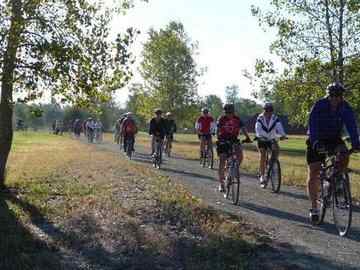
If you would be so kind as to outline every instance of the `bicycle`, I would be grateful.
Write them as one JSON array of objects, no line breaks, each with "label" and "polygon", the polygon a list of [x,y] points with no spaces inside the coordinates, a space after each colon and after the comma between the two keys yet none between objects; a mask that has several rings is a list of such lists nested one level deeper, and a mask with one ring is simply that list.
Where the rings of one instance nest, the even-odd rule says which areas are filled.
[{"label": "bicycle", "polygon": [[[321,225],[324,221],[327,209],[332,205],[334,224],[340,236],[346,236],[350,230],[352,218],[352,201],[350,185],[350,174],[352,170],[348,169],[344,172],[339,171],[338,168],[339,164],[336,153],[327,150],[322,153],[328,157],[321,163],[320,178],[320,188],[318,202],[320,206],[320,211],[319,220],[316,225]],[[348,152],[350,156],[354,152],[352,149]]]},{"label": "bicycle", "polygon": [[87,128],[87,132],[86,133],[88,140],[89,143],[93,143],[95,138],[95,132],[93,128]]},{"label": "bicycle", "polygon": [[[227,154],[227,157],[225,165],[225,198],[231,200],[234,205],[237,205],[239,201],[240,185],[240,166],[237,155],[238,150],[241,145],[240,140],[229,142],[224,142],[231,145],[229,145],[230,150]],[[241,143],[250,143],[246,140],[242,140]]]},{"label": "bicycle", "polygon": [[[266,158],[265,172],[266,178],[265,182],[261,183],[261,187],[265,189],[266,189],[270,179],[272,191],[277,194],[280,190],[281,184],[281,168],[280,161],[276,158],[275,157],[274,153],[273,146],[276,142],[276,139],[269,139],[261,137],[258,137],[254,139],[265,143],[266,143]],[[260,173],[258,175],[260,178]]]},{"label": "bicycle", "polygon": [[162,147],[163,141],[160,137],[156,137],[155,140],[155,146],[154,144],[155,151],[152,156],[153,166],[156,168],[160,169],[162,162],[162,151],[163,145]]},{"label": "bicycle", "polygon": [[134,152],[134,137],[129,137],[131,136],[124,138],[125,142],[125,148],[124,150],[128,158],[131,160],[133,152]]},{"label": "bicycle", "polygon": [[172,138],[173,135],[168,135],[165,137],[164,148],[164,153],[166,153],[169,158],[171,156],[172,142],[173,139]]},{"label": "bicycle", "polygon": [[204,149],[205,150],[201,151],[200,158],[200,164],[204,169],[208,164],[208,168],[213,169],[214,165],[214,155],[212,143],[210,142],[211,138],[209,139],[202,137],[202,140],[204,140]]}]

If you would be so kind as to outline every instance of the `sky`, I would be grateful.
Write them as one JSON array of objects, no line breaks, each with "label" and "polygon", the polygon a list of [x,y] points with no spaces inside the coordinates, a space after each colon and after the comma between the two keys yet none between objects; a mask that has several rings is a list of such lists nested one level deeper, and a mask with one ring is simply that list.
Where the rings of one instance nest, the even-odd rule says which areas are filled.
[{"label": "sky", "polygon": [[[275,39],[275,33],[271,31],[264,32],[258,24],[257,18],[251,15],[251,4],[265,9],[264,0],[226,0],[222,1],[214,0],[150,0],[149,3],[139,3],[124,16],[120,16],[114,20],[111,32],[115,33],[132,26],[140,30],[141,34],[138,38],[133,52],[137,57],[137,65],[141,60],[142,45],[147,39],[147,33],[150,28],[159,29],[164,27],[173,20],[182,22],[186,31],[191,39],[199,44],[198,54],[195,59],[199,67],[206,67],[207,71],[199,80],[199,87],[198,92],[202,97],[214,93],[224,99],[225,87],[235,84],[240,87],[240,96],[246,98],[252,98],[249,82],[241,73],[245,69],[253,72],[256,58],[270,58],[276,61],[275,57],[270,55],[269,48],[270,43]],[[122,89],[117,96],[117,100],[121,103],[125,103],[127,96]],[[135,75],[132,82],[141,82],[141,77],[135,67]]]}]

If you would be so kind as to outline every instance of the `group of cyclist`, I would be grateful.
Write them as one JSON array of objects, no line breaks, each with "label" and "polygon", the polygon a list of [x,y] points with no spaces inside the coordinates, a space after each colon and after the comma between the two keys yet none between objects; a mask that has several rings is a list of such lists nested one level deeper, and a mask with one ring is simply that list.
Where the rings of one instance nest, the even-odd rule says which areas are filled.
[{"label": "group of cyclist", "polygon": [[[308,167],[308,177],[307,184],[311,205],[309,215],[311,222],[315,224],[319,218],[319,205],[320,174],[321,164],[326,158],[325,150],[336,152],[338,157],[341,170],[347,169],[349,161],[349,152],[342,138],[343,128],[345,126],[351,141],[353,151],[360,151],[359,135],[354,113],[350,105],[344,98],[345,88],[341,83],[331,83],[326,90],[326,96],[315,103],[310,112],[308,123],[308,134],[306,154],[306,159]],[[223,108],[224,112],[217,121],[212,116],[207,108],[203,108],[201,116],[197,120],[194,126],[200,141],[200,160],[203,156],[205,147],[213,148],[213,136],[217,136],[216,149],[219,159],[219,165],[218,176],[220,193],[225,191],[225,172],[226,161],[230,152],[235,156],[240,166],[244,157],[242,143],[251,143],[252,141],[240,116],[236,115],[234,104],[225,104]],[[259,159],[259,180],[261,185],[267,182],[266,167],[266,152],[270,147],[273,158],[277,159],[280,151],[278,140],[288,139],[279,117],[274,114],[274,106],[270,103],[264,103],[263,112],[256,118],[255,129]],[[156,153],[155,144],[158,139],[163,143],[165,139],[171,142],[176,131],[176,124],[169,111],[164,119],[162,109],[155,109],[155,115],[150,122],[149,133],[152,137],[151,144],[151,154]],[[121,117],[116,124],[115,140],[120,143],[122,138],[132,137],[133,143],[137,129],[133,116],[130,112]],[[245,140],[239,141],[240,132],[245,136]],[[128,128],[130,122],[135,128]]]},{"label": "group of cyclist", "polygon": [[[326,158],[324,150],[337,153],[337,157],[339,161],[340,170],[345,170],[349,163],[349,152],[342,138],[344,126],[349,135],[353,151],[360,151],[359,134],[354,113],[350,105],[344,98],[345,89],[343,85],[339,83],[331,83],[326,90],[326,96],[315,103],[310,113],[308,125],[308,134],[306,154],[306,158],[308,166],[308,177],[307,184],[311,205],[309,212],[309,216],[312,223],[315,224],[319,221],[319,205],[320,174],[321,164]],[[217,124],[206,108],[202,110],[202,114],[198,119],[195,125],[200,141],[200,155],[202,155],[205,143],[212,145],[212,136],[217,134],[217,152],[220,160],[219,167],[219,190],[224,193],[224,169],[225,161],[230,150],[235,143],[235,152],[240,165],[244,157],[241,143],[238,138],[241,131],[247,138],[242,142],[251,142],[250,137],[240,117],[234,114],[234,104],[226,104],[224,107],[224,114],[218,119]],[[279,152],[279,146],[276,139],[282,140],[287,138],[282,124],[280,120],[274,113],[274,109],[272,103],[266,103],[263,108],[263,112],[257,117],[255,128],[257,142],[257,146],[259,153],[259,174],[260,184],[266,183],[265,166],[265,161],[266,149],[271,147],[274,158],[278,158]]]}]

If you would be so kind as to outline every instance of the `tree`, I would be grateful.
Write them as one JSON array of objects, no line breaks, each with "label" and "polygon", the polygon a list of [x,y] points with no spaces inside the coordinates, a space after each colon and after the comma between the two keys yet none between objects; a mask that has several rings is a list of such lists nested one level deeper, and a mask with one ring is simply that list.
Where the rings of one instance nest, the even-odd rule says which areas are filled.
[{"label": "tree", "polygon": [[240,90],[238,85],[230,85],[232,86],[227,86],[225,90],[225,95],[226,103],[234,104],[239,101],[239,98]]},{"label": "tree", "polygon": [[197,47],[191,41],[187,35],[182,24],[178,22],[171,22],[163,29],[158,30],[151,29],[149,32],[149,39],[144,45],[143,54],[143,60],[141,64],[140,70],[145,82],[143,92],[138,92],[137,97],[142,107],[143,116],[147,118],[151,117],[154,107],[160,107],[165,111],[169,111],[173,112],[179,122],[184,123],[188,120],[193,110],[190,110],[198,103],[197,90],[197,83],[196,79],[199,74],[196,68],[196,64],[193,56]]},{"label": "tree", "polygon": [[[115,42],[109,42],[109,22],[116,9],[106,9],[102,1],[78,0],[57,1],[19,0],[6,0],[0,2],[0,73],[1,91],[0,114],[0,184],[3,188],[5,181],[5,169],[12,142],[13,132],[12,122],[13,106],[13,98],[15,91],[26,96],[21,100],[25,102],[40,97],[45,89],[62,99],[83,106],[88,106],[95,102],[107,100],[112,91],[123,86],[131,78],[131,72],[127,68],[131,61],[131,54],[127,51],[134,38],[134,29],[130,29],[125,33],[118,36]],[[121,1],[122,5],[119,9],[130,4],[126,1]]]},{"label": "tree", "polygon": [[221,98],[216,95],[208,95],[204,100],[204,104],[203,106],[209,109],[210,112],[214,118],[214,119],[218,119],[221,114],[222,114],[223,110],[223,103],[221,99]]},{"label": "tree", "polygon": [[[351,96],[360,89],[360,77],[353,78],[354,74],[359,74],[352,69],[360,67],[353,62],[360,57],[358,45],[360,40],[360,2],[356,0],[324,0],[320,1],[290,0],[274,0],[270,2],[273,8],[265,12],[258,8],[252,6],[252,14],[258,17],[261,26],[277,29],[277,38],[270,47],[271,51],[280,57],[286,68],[281,74],[276,72],[273,62],[260,59],[256,62],[255,75],[245,73],[254,83],[257,88],[256,94],[262,98],[269,99],[276,97],[285,99],[291,104],[297,106],[286,106],[292,109],[298,109],[297,113],[288,115],[295,122],[303,124],[306,118],[312,102],[322,94],[327,84],[334,81],[338,81],[353,89]],[[353,97],[349,98],[354,101]]]}]

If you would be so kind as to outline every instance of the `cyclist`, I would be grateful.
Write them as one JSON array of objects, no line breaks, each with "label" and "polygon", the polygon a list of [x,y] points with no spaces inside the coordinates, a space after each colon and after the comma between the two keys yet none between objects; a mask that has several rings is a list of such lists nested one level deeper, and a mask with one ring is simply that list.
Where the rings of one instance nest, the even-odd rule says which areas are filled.
[{"label": "cyclist", "polygon": [[172,147],[172,142],[174,138],[174,133],[176,133],[177,129],[176,123],[171,112],[168,112],[167,111],[165,120],[166,124],[166,140],[170,151]]},{"label": "cyclist", "polygon": [[150,124],[149,131],[149,135],[153,136],[152,137],[151,146],[152,151],[151,154],[152,156],[155,152],[155,142],[156,138],[159,138],[162,142],[167,133],[166,124],[166,123],[165,119],[162,116],[162,110],[158,108],[159,109],[155,109],[154,114],[155,112],[155,117],[151,119]]},{"label": "cyclist", "polygon": [[132,146],[132,151],[134,151],[135,137],[135,136],[138,131],[138,129],[135,121],[131,112],[127,112],[126,116],[122,122],[121,128],[121,133],[123,137],[123,148],[125,153],[127,149],[126,147],[126,143],[130,140],[131,140]]},{"label": "cyclist", "polygon": [[79,138],[81,133],[82,123],[80,119],[76,119],[73,124],[73,130],[75,137]]},{"label": "cyclist", "polygon": [[97,142],[102,142],[103,138],[103,126],[102,122],[98,119],[96,120],[95,121],[94,127],[95,129],[95,137]]},{"label": "cyclist", "polygon": [[207,108],[203,108],[202,110],[202,114],[197,120],[195,124],[195,129],[198,135],[198,137],[200,141],[200,158],[203,158],[203,154],[205,146],[205,143],[207,140],[208,144],[210,150],[212,146],[212,136],[215,132],[216,127],[216,123],[213,118],[209,113],[209,112]]},{"label": "cyclist", "polygon": [[260,170],[260,184],[264,184],[266,181],[265,177],[266,149],[271,148],[274,156],[271,158],[278,158],[279,152],[279,145],[275,140],[272,144],[271,140],[277,139],[280,134],[280,139],[286,139],[286,134],[284,130],[283,126],[280,120],[273,112],[274,111],[272,103],[265,103],[263,107],[263,112],[258,117],[256,121],[255,128],[256,137],[259,138],[257,142],[258,149],[260,157],[260,162],[259,166]]},{"label": "cyclist", "polygon": [[235,142],[238,146],[236,149],[236,155],[238,159],[240,165],[243,159],[243,153],[242,148],[238,139],[241,130],[246,137],[246,142],[251,142],[251,140],[243,122],[242,121],[239,116],[235,115],[234,104],[225,104],[223,110],[224,108],[224,115],[219,118],[217,125],[217,134],[218,138],[217,145],[217,151],[219,158],[219,191],[224,193],[225,189],[224,181],[225,177],[224,173],[225,169],[225,163],[228,156],[228,153],[232,147]]},{"label": "cyclist", "polygon": [[344,124],[350,136],[352,146],[354,150],[359,150],[360,146],[358,131],[354,113],[349,103],[345,101],[343,96],[345,89],[343,85],[339,83],[332,83],[326,88],[327,96],[317,101],[313,107],[310,113],[308,125],[308,133],[306,157],[308,166],[308,191],[311,202],[311,208],[309,212],[310,221],[315,225],[319,219],[319,213],[317,201],[320,187],[320,182],[319,177],[321,166],[321,162],[327,157],[322,153],[325,151],[333,151],[337,153],[339,161],[339,169],[342,170],[348,166],[349,161],[349,157],[345,143],[341,137]]},{"label": "cyclist", "polygon": [[126,112],[124,115],[123,113],[117,121],[116,120],[115,127],[115,142],[121,146],[123,142],[123,136],[121,132],[122,128],[122,124],[126,117]]},{"label": "cyclist", "polygon": [[93,142],[94,138],[95,128],[95,120],[93,118],[89,117],[86,123],[86,132],[89,142]]}]

